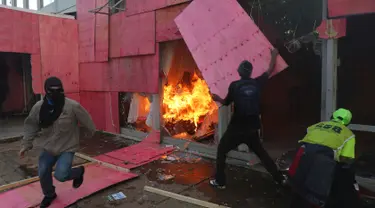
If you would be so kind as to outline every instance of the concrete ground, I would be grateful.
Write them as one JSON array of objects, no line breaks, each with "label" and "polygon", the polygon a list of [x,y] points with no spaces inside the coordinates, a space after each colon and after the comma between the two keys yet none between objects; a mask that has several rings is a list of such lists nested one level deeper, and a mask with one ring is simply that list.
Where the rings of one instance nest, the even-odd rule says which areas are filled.
[{"label": "concrete ground", "polygon": [[4,119],[0,119],[0,140],[9,138],[13,137],[17,137],[22,135],[23,129],[23,125],[25,117],[23,116],[14,116]]},{"label": "concrete ground", "polygon": [[[215,190],[209,186],[208,179],[214,174],[214,163],[193,155],[179,152],[175,152],[172,156],[179,160],[171,161],[159,160],[136,169],[133,171],[140,175],[138,178],[118,184],[94,194],[82,200],[71,206],[71,208],[118,207],[130,207],[134,208],[159,207],[173,208],[178,207],[200,207],[143,191],[145,185],[151,186],[175,193],[193,197],[199,199],[232,207],[249,207],[247,206],[268,208],[275,207],[280,208],[287,207],[289,199],[288,193],[282,194],[272,182],[268,176],[257,172],[242,168],[231,167],[227,169],[228,185],[226,190]],[[18,158],[18,153],[20,146],[20,140],[7,143],[2,142],[0,145],[0,185],[17,181],[37,175],[37,161],[41,148],[36,146],[23,160]],[[85,154],[93,156],[118,149],[132,144],[131,141],[103,134],[99,134],[92,138],[86,138],[82,137],[81,146],[81,152]],[[110,201],[107,196],[118,192],[123,192],[128,198],[118,201]],[[85,161],[75,157],[74,165],[85,163]],[[174,178],[166,180],[164,176],[170,176]],[[39,143],[37,138],[35,144]]]},{"label": "concrete ground", "polygon": [[[175,161],[161,159],[133,170],[134,173],[140,174],[138,178],[118,184],[87,197],[70,206],[70,208],[105,208],[120,207],[143,208],[153,207],[168,208],[184,207],[189,208],[201,207],[173,199],[144,191],[143,189],[145,185],[210,202],[236,208],[248,207],[265,208],[287,208],[290,201],[290,191],[281,189],[274,184],[268,174],[265,174],[244,168],[228,166],[227,171],[227,178],[228,182],[226,190],[215,190],[207,183],[214,173],[215,162],[207,160],[191,154],[180,152],[176,152],[170,155],[175,159]],[[17,156],[20,146],[20,142],[16,141],[4,143],[0,141],[0,185],[2,185],[38,175],[37,174],[37,160],[41,149],[38,147],[28,153],[26,158],[21,160]],[[121,138],[112,135],[98,134],[93,138],[89,138],[81,137],[81,145],[80,152],[92,156],[94,156],[115,150],[132,144],[132,141]],[[119,192],[125,194],[127,198],[117,201],[109,201],[108,196]],[[74,164],[81,164],[87,161],[75,157]],[[37,138],[35,144],[39,143]]]}]

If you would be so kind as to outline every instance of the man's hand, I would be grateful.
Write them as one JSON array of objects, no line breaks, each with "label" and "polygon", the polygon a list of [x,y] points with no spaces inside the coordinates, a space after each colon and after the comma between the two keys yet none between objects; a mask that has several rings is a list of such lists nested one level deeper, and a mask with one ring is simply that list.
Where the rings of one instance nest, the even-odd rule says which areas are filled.
[{"label": "man's hand", "polygon": [[275,49],[271,49],[271,58],[268,70],[267,69],[268,75],[271,75],[273,72],[274,71],[277,57],[279,54],[279,53],[278,49],[274,48]]},{"label": "man's hand", "polygon": [[29,150],[30,149],[22,148],[19,153],[19,157],[22,159],[23,159],[25,155]]}]

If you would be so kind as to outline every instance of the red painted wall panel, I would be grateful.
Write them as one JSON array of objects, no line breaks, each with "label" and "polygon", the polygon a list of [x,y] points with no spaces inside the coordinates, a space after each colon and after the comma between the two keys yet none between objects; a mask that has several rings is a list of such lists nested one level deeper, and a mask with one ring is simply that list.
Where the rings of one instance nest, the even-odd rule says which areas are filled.
[{"label": "red painted wall panel", "polygon": [[184,3],[186,4],[182,4],[174,6],[161,9],[156,11],[156,41],[159,42],[169,41],[173,40],[182,39],[182,37],[174,20],[188,5],[188,3]]},{"label": "red painted wall panel", "polygon": [[81,103],[84,108],[89,112],[93,119],[95,123],[98,130],[102,130],[114,133],[119,133],[120,130],[119,125],[119,116],[118,97],[118,93],[112,92],[91,92],[81,91],[80,94]]},{"label": "red painted wall panel", "polygon": [[80,64],[80,90],[85,91],[109,91],[111,90],[110,86],[110,82],[107,81],[111,79],[108,77],[109,71],[109,63],[107,62],[102,62],[100,63],[86,63]]},{"label": "red painted wall panel", "polygon": [[66,93],[65,96],[70,99],[74,100],[80,103],[80,93]]},{"label": "red painted wall panel", "polygon": [[109,75],[107,75],[110,85],[111,91],[128,92],[137,92],[154,93],[158,93],[159,69],[159,55],[150,55],[148,56],[142,56],[122,58],[115,59],[111,60],[110,65]]},{"label": "red painted wall panel", "polygon": [[146,12],[152,11],[170,6],[187,2],[192,1],[190,0],[127,0],[126,3],[126,9],[127,7],[126,13],[128,16]]},{"label": "red painted wall panel", "polygon": [[375,13],[375,1],[373,0],[355,0],[357,1],[351,0],[328,0],[328,14],[329,18],[334,18],[347,16],[354,15],[370,13]]},{"label": "red painted wall panel", "polygon": [[101,63],[86,63],[80,65],[80,89],[84,91],[98,91],[103,92],[107,91],[116,92],[135,92],[158,93],[158,83],[159,59],[158,55],[149,55],[145,56],[129,57],[112,59],[109,63],[105,62]]},{"label": "red painted wall panel", "polygon": [[34,14],[2,8],[0,8],[0,19],[2,20],[0,30],[0,51],[8,52],[27,53],[38,53],[38,42],[37,40],[39,36],[37,26],[38,28],[38,20],[36,15]]},{"label": "red painted wall panel", "polygon": [[44,93],[43,85],[42,72],[41,59],[41,55],[39,54],[34,54],[32,55],[31,56],[32,75],[32,84],[33,90],[35,94],[39,94]]},{"label": "red painted wall panel", "polygon": [[88,11],[96,7],[96,0],[77,0],[77,18],[79,26],[79,59],[80,63],[89,62],[95,62],[95,30],[96,26],[95,21],[95,14]]},{"label": "red painted wall panel", "polygon": [[120,129],[119,110],[119,96],[118,92],[107,92],[109,93],[105,93],[105,107],[106,115],[105,119],[106,121],[106,125],[104,130],[108,132],[115,133],[120,133]]},{"label": "red painted wall panel", "polygon": [[111,25],[110,30],[110,57],[115,58],[129,56],[155,54],[155,11],[132,16],[130,17],[126,17],[125,12],[123,12],[110,16],[110,22]]},{"label": "red painted wall panel", "polygon": [[105,94],[101,92],[85,92],[81,91],[80,94],[81,104],[90,114],[98,130],[104,130],[106,126],[106,122],[104,118],[106,117],[105,104]]},{"label": "red painted wall panel", "polygon": [[[95,61],[97,62],[101,62],[108,61],[109,53],[109,15],[101,14],[96,14],[95,17],[96,18],[95,25]],[[96,7],[99,7],[104,5],[109,1],[107,0],[96,0]],[[110,9],[106,8],[102,8],[101,12],[108,13]]]},{"label": "red painted wall panel", "polygon": [[79,92],[79,88],[78,45],[78,26],[75,20],[65,19],[39,15],[39,28],[40,34],[41,54],[42,76],[43,83],[46,78],[53,76],[57,76],[62,80],[66,93],[72,93]]}]

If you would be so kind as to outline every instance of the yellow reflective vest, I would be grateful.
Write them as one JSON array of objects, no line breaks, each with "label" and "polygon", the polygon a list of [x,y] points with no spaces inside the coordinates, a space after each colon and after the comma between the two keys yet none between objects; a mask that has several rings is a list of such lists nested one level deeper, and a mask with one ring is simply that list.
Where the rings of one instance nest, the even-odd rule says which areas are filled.
[{"label": "yellow reflective vest", "polygon": [[307,129],[307,134],[300,142],[308,143],[312,144],[316,144],[328,147],[335,151],[335,158],[338,162],[340,156],[355,159],[355,136],[352,131],[342,124],[334,121],[327,121],[325,122],[321,122],[312,126]]}]

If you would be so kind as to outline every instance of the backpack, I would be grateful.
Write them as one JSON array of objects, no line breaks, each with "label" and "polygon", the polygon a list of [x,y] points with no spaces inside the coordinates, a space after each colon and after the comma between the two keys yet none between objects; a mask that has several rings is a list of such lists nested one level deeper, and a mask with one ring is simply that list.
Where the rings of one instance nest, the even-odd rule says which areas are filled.
[{"label": "backpack", "polygon": [[237,84],[235,88],[236,90],[234,98],[234,103],[237,113],[243,116],[250,116],[259,115],[260,113],[260,89],[256,80],[250,79],[252,80],[244,80]]}]

